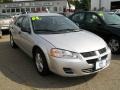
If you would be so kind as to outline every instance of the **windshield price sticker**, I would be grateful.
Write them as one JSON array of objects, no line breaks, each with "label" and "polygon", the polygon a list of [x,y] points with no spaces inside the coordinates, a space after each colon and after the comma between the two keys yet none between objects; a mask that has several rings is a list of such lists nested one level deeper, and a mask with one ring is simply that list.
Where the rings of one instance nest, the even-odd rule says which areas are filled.
[{"label": "windshield price sticker", "polygon": [[104,16],[103,12],[101,12],[97,14],[100,16]]},{"label": "windshield price sticker", "polygon": [[32,21],[41,20],[42,20],[42,18],[37,16],[33,16],[32,19]]}]

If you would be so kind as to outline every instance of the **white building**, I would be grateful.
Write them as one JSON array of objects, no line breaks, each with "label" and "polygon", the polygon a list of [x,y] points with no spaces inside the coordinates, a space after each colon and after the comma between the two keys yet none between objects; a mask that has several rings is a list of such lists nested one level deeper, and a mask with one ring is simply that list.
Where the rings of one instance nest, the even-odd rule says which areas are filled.
[{"label": "white building", "polygon": [[91,10],[96,10],[103,9],[109,11],[113,9],[120,9],[120,0],[91,0]]},{"label": "white building", "polygon": [[66,9],[68,5],[67,0],[45,0],[33,1],[31,0],[27,1],[23,1],[21,2],[20,0],[18,1],[16,0],[16,2],[10,3],[4,3],[0,4],[0,13],[7,13],[14,14],[28,11],[29,12],[40,12],[44,11],[45,7],[46,8],[51,12],[56,13],[63,13],[64,11],[64,9]]}]

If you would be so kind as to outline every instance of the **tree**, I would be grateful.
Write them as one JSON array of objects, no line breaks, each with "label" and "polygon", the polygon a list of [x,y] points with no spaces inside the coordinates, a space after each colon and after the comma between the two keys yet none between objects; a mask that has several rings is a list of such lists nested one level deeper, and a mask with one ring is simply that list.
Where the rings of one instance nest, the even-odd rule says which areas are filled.
[{"label": "tree", "polygon": [[80,4],[82,9],[87,11],[90,10],[91,2],[91,0],[81,0]]},{"label": "tree", "polygon": [[86,10],[86,11],[90,10],[91,0],[66,0],[70,3],[67,4],[72,4],[76,6],[74,7],[78,10]]},{"label": "tree", "polygon": [[0,3],[5,3],[12,2],[14,0],[0,0]]}]

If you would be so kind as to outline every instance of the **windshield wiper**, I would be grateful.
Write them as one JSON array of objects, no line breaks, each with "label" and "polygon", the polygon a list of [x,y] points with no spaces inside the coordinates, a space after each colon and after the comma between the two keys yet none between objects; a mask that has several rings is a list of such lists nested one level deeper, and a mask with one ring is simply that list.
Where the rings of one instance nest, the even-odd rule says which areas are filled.
[{"label": "windshield wiper", "polygon": [[37,29],[39,30],[34,30],[34,32],[38,33],[37,32],[41,33],[45,33],[52,34],[50,33],[54,34],[59,33],[57,31],[48,29]]},{"label": "windshield wiper", "polygon": [[79,32],[81,30],[79,29],[62,29],[57,31],[69,32]]},{"label": "windshield wiper", "polygon": [[120,25],[120,24],[108,24],[111,25]]},{"label": "windshield wiper", "polygon": [[33,31],[40,31],[45,32],[43,31],[48,32],[56,32],[56,31],[48,29],[38,29]]}]

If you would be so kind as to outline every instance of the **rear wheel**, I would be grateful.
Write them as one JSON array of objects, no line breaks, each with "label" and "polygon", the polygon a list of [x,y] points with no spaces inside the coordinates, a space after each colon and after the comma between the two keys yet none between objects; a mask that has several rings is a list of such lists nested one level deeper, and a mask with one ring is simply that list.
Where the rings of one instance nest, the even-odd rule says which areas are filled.
[{"label": "rear wheel", "polygon": [[49,74],[49,70],[48,66],[44,53],[39,49],[37,49],[34,54],[35,64],[38,71],[42,76],[48,75]]},{"label": "rear wheel", "polygon": [[108,45],[110,48],[113,54],[120,54],[120,41],[116,38],[111,38],[108,43]]},{"label": "rear wheel", "polygon": [[17,48],[17,46],[14,41],[12,34],[10,34],[10,44],[12,48]]}]

